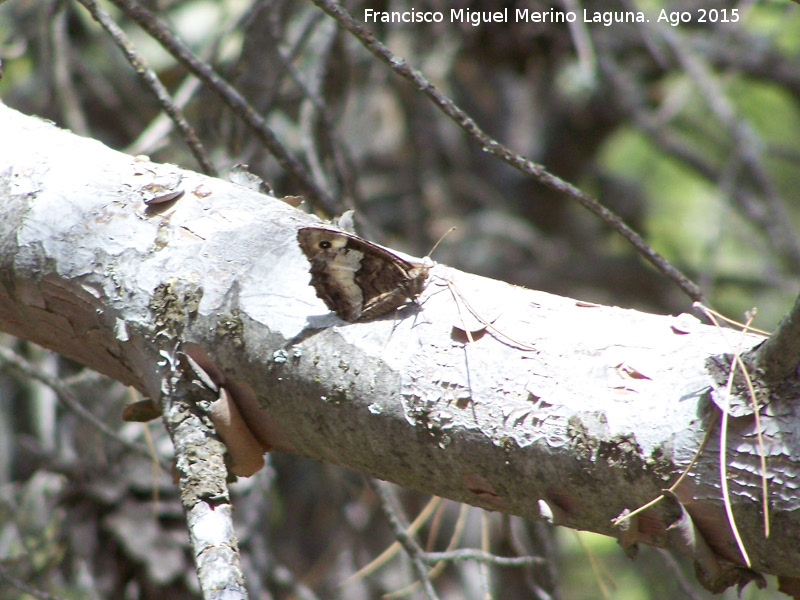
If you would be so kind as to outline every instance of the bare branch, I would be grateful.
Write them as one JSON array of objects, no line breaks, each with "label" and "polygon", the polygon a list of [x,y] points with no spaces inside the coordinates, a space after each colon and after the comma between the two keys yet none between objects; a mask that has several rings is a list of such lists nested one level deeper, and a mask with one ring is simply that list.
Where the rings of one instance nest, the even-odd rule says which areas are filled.
[{"label": "bare branch", "polygon": [[345,29],[351,33],[372,53],[388,65],[391,70],[409,81],[424,94],[445,114],[463,129],[485,151],[495,156],[521,172],[532,177],[544,185],[578,202],[597,216],[625,239],[647,260],[657,269],[676,284],[693,300],[698,301],[704,296],[700,288],[651,247],[617,215],[593,198],[569,183],[548,172],[544,166],[535,163],[513,152],[483,131],[472,118],[427,80],[421,72],[410,67],[404,59],[394,54],[376,38],[374,34],[360,24],[339,4],[331,0],[312,0],[323,10],[335,19]]},{"label": "bare branch", "polygon": [[188,70],[207,84],[245,123],[265,145],[289,174],[296,179],[310,201],[319,204],[331,215],[342,213],[340,206],[314,181],[300,162],[291,155],[263,119],[241,94],[195,54],[147,9],[134,0],[112,0],[116,6],[147,31]]},{"label": "bare branch", "polygon": [[790,378],[795,379],[800,368],[800,297],[798,297],[790,311],[781,321],[769,338],[748,353],[743,356],[743,360],[755,369],[755,376],[768,383],[780,383]]},{"label": "bare branch", "polygon": [[[75,397],[64,381],[36,368],[23,358],[7,348],[0,348],[0,365],[11,369],[32,379],[40,382],[52,389],[63,406],[76,414],[105,436],[131,451],[152,461],[153,456],[151,451],[145,447],[128,441],[121,436],[92,413],[85,408]],[[170,465],[159,463],[164,472],[170,472]]]},{"label": "bare branch", "polygon": [[[220,372],[252,434],[264,446],[354,468],[379,478],[473,505],[535,519],[547,512],[557,524],[619,536],[610,519],[661,494],[691,459],[722,399],[732,349],[724,335],[692,318],[650,315],[553,296],[434,265],[419,307],[367,323],[347,324],[331,315],[308,284],[308,263],[296,242],[297,229],[316,221],[293,207],[235,185],[165,165],[140,162],[0,106],[0,119],[10,142],[0,146],[0,163],[13,165],[3,173],[0,231],[4,277],[0,291],[0,328],[50,347],[158,398],[176,344],[188,341],[205,350]],[[763,571],[794,575],[798,566],[777,549],[791,541],[792,523],[800,518],[794,487],[782,483],[800,476],[796,436],[789,434],[800,410],[790,388],[785,399],[773,400],[760,422],[770,454],[773,530],[769,540],[761,532],[759,458],[753,418],[731,419],[727,444],[731,501],[748,553]],[[711,443],[675,492],[714,549],[732,547],[719,492],[718,448]],[[467,343],[453,329],[463,327],[446,286],[452,280],[478,313],[499,315],[491,324],[526,344],[524,349],[490,332]],[[639,516],[634,539],[658,546],[670,546],[670,515],[657,506]],[[144,191],[153,179],[169,175],[186,194],[153,212],[145,203]],[[216,481],[199,499],[227,497]],[[763,339],[749,333],[742,343],[748,349]],[[739,555],[729,552],[719,559],[735,563]],[[178,420],[178,409],[166,418]]]},{"label": "bare branch", "polygon": [[216,177],[217,172],[209,158],[193,127],[187,121],[184,114],[176,104],[156,74],[152,71],[127,37],[107,12],[103,10],[94,0],[78,0],[92,15],[97,22],[108,32],[111,38],[118,47],[147,88],[152,91],[164,111],[171,119],[181,133],[188,146],[205,173]]},{"label": "bare branch", "polygon": [[424,563],[424,557],[425,553],[413,538],[407,534],[408,524],[399,515],[395,499],[388,483],[379,480],[369,479],[371,486],[380,499],[380,505],[385,517],[390,525],[395,537],[405,550],[408,555],[418,579],[421,583],[428,597],[432,600],[439,599],[428,575],[428,570]]},{"label": "bare branch", "polygon": [[225,446],[211,434],[197,413],[195,404],[213,401],[213,394],[206,388],[174,369],[165,381],[164,408],[164,422],[175,446],[176,468],[180,476],[179,483],[201,589],[206,600],[225,599],[244,600],[248,597],[240,564],[237,539],[232,520],[233,509],[226,481],[227,473],[224,462]]}]

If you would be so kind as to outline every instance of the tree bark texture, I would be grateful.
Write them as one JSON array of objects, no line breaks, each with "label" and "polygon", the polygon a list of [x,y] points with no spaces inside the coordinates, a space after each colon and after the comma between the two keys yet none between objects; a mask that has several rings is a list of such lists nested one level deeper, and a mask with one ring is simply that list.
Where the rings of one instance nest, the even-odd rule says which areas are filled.
[{"label": "tree bark texture", "polygon": [[[227,182],[121,154],[0,105],[1,272],[0,329],[52,349],[158,398],[176,351],[188,347],[211,360],[257,438],[271,448],[345,466],[399,484],[482,507],[619,537],[626,545],[643,542],[676,549],[702,562],[690,545],[672,531],[677,505],[729,572],[723,576],[710,567],[711,579],[728,582],[742,559],[728,525],[720,491],[718,412],[724,401],[729,354],[753,347],[761,337],[703,325],[691,315],[661,316],[583,303],[435,266],[417,306],[369,323],[348,324],[331,315],[309,285],[308,263],[296,243],[296,229],[318,220],[284,203]],[[755,571],[800,576],[800,497],[797,493],[800,447],[794,386],[785,389],[764,391],[760,416],[766,446],[772,534],[764,538],[756,425],[745,396],[734,395],[727,434],[727,474],[733,511]],[[657,497],[686,468],[709,427],[716,428],[672,502],[663,502],[634,520],[628,530],[612,527],[612,519]],[[503,335],[480,324],[465,327],[449,283]],[[176,199],[148,205],[145,199],[183,194]],[[462,333],[474,329],[471,343]]]}]

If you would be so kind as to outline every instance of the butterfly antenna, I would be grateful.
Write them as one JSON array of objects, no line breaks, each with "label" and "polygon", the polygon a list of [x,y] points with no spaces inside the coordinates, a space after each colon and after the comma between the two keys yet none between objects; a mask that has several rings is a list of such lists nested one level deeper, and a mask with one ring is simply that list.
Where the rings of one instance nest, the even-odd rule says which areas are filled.
[{"label": "butterfly antenna", "polygon": [[439,245],[444,239],[449,234],[457,229],[457,227],[453,226],[455,227],[452,227],[444,233],[434,245],[430,251],[427,256],[430,257]]}]

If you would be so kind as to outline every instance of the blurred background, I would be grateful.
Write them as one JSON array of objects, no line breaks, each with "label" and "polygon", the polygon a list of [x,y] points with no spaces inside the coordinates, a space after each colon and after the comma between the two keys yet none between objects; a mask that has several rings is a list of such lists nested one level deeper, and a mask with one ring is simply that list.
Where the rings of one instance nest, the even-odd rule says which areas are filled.
[{"label": "blurred background", "polygon": [[[647,0],[467,1],[345,1],[354,18],[363,22],[365,11],[442,11],[443,23],[368,23],[377,38],[459,105],[492,137],[598,199],[701,287],[712,307],[737,320],[756,307],[755,326],[770,330],[792,305],[800,287],[800,110],[800,5],[787,1]],[[456,226],[432,257],[459,269],[578,299],[660,313],[691,312],[691,299],[643,260],[626,241],[581,206],[488,154],[414,87],[392,71],[311,2],[296,0],[154,0],[143,4],[247,100],[332,203],[306,203],[325,219],[354,207],[361,235],[421,257],[445,231]],[[28,369],[0,359],[0,598],[28,598],[5,575],[64,598],[196,598],[198,593],[180,505],[170,476],[122,444],[131,441],[167,458],[172,448],[160,425],[122,424],[118,415],[133,392],[23,341],[3,337],[2,342]],[[280,196],[304,194],[302,187],[234,112],[111,2],[10,0],[0,4],[0,95],[6,104],[123,151],[197,170],[205,169],[126,58],[87,9],[94,6],[107,13],[186,115],[216,172],[224,175],[236,164],[246,164]],[[357,473],[276,454],[263,472],[233,485],[237,523],[251,598],[376,598],[403,590],[415,580],[406,559],[397,554],[378,570],[341,585],[394,541],[370,488]],[[648,547],[632,562],[611,540],[443,502],[421,531],[422,544],[441,551],[458,530],[460,547],[482,547],[506,556],[531,554],[547,558],[546,565],[522,568],[464,563],[448,566],[434,582],[441,598],[667,599],[712,597],[695,583],[691,565]],[[450,22],[453,7],[485,12],[508,9],[509,23]],[[583,23],[583,13],[643,11],[650,23]],[[515,10],[577,13],[575,23],[515,22]],[[105,436],[64,403],[67,394],[115,431]],[[410,521],[430,501],[424,494],[396,490]],[[747,587],[742,598],[782,598],[773,580],[766,592]],[[425,597],[416,587],[403,597]]]}]

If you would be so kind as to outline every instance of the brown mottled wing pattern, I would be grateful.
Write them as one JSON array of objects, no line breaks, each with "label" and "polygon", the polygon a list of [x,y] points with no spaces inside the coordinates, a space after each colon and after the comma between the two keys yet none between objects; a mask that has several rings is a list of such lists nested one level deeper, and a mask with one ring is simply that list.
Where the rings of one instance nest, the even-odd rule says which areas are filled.
[{"label": "brown mottled wing pattern", "polygon": [[416,298],[422,291],[428,275],[429,265],[408,261],[379,246],[349,233],[328,227],[303,227],[298,232],[298,243],[311,264],[311,284],[325,304],[341,318],[349,322],[366,321],[376,318]]}]

